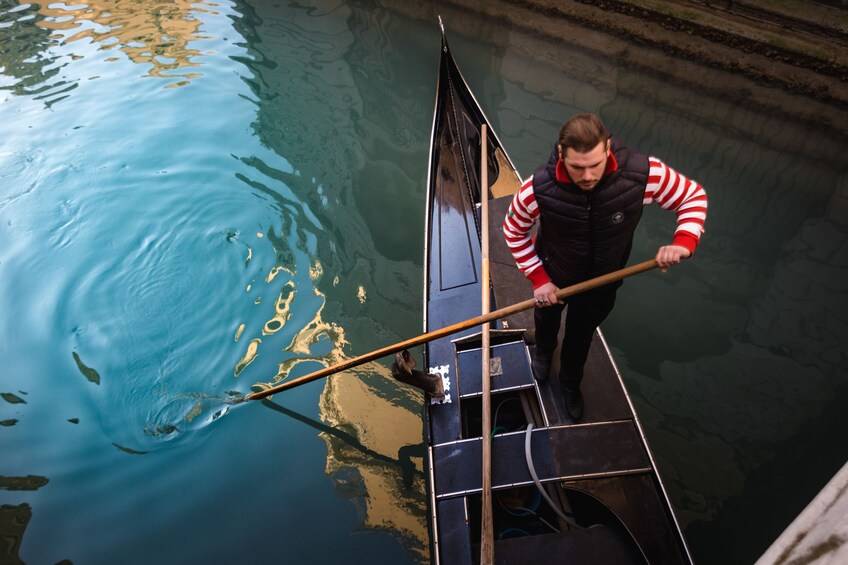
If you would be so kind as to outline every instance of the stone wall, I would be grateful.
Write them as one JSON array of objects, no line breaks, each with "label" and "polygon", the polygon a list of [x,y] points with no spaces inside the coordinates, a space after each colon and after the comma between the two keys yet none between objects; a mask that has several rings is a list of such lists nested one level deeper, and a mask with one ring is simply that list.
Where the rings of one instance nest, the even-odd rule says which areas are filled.
[{"label": "stone wall", "polygon": [[[439,0],[423,6],[390,0],[385,1],[389,8],[420,19],[434,19],[435,13],[444,16],[450,35],[461,33],[537,55],[533,62],[541,76],[554,77],[565,73],[578,80],[594,83],[607,81],[610,69],[636,69],[654,76],[661,82],[697,90],[734,108],[775,116],[820,133],[840,145],[848,143],[848,2],[833,2],[744,0]],[[769,142],[780,148],[793,143],[794,134],[771,131]],[[598,64],[574,65],[560,54],[565,50],[569,59],[590,59]],[[658,91],[659,103],[673,106],[676,102]],[[821,155],[812,147],[810,153],[822,158],[842,159],[841,154]],[[685,108],[687,112],[698,118],[699,108]],[[480,29],[480,15],[489,20],[485,29]],[[747,133],[755,137],[764,134],[760,128]],[[485,34],[502,33],[503,37],[480,37]],[[508,69],[503,69],[504,79],[509,80]],[[672,88],[667,95],[677,98]],[[556,58],[547,56],[556,51]]]}]

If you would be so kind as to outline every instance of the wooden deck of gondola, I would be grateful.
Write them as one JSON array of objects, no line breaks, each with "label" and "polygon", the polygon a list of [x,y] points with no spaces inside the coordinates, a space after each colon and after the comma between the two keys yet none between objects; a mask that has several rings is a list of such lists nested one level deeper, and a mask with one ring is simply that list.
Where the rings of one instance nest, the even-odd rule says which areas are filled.
[{"label": "wooden deck of gondola", "polygon": [[[497,328],[503,332],[493,339],[493,358],[498,360],[502,374],[492,377],[492,395],[523,391],[539,400],[544,425],[532,431],[531,456],[541,483],[559,484],[570,493],[581,493],[602,501],[627,527],[648,563],[687,563],[681,547],[667,541],[676,538],[674,521],[668,510],[654,474],[654,466],[620,378],[600,333],[596,334],[587,363],[583,388],[586,405],[584,418],[576,424],[565,413],[556,376],[540,384],[533,379],[528,362],[532,346],[526,348],[521,330],[533,327],[531,310],[497,322]],[[468,524],[469,497],[479,496],[481,489],[481,438],[468,436],[460,404],[479,401],[481,375],[479,339],[472,330],[464,335],[431,343],[430,357],[449,361],[455,379],[452,391],[455,406],[432,406],[430,412],[430,463],[437,473],[430,495],[441,524]],[[525,457],[525,431],[496,434],[492,444],[492,491],[533,485]],[[526,299],[533,292],[529,283],[515,267],[503,238],[493,238],[491,252],[495,306],[500,307]],[[466,528],[440,528],[438,535],[442,562],[465,562],[473,557],[475,540],[471,539]],[[446,322],[473,312],[478,303],[470,292],[455,290],[456,296],[443,298],[435,305],[433,323]],[[560,545],[578,562],[588,549],[582,544],[591,539],[578,533],[579,542],[567,541],[560,534],[545,534],[554,547]],[[497,234],[512,197],[504,197],[491,201],[490,231]],[[634,563],[634,552],[611,549],[608,563]],[[526,558],[539,543],[535,541],[523,551]],[[501,541],[496,542],[496,560],[501,546]],[[450,254],[455,257],[460,251],[454,247]],[[551,549],[541,545],[543,554]]]},{"label": "wooden deck of gondola", "polygon": [[[541,482],[558,481],[566,488],[589,494],[602,500],[627,523],[649,563],[678,563],[687,561],[679,549],[661,541],[675,538],[673,521],[666,511],[653,475],[654,469],[623,384],[599,330],[592,342],[582,388],[587,406],[580,422],[573,422],[565,411],[557,378],[558,350],[550,379],[535,384],[547,421],[547,428],[533,430],[532,455]],[[441,467],[443,478],[434,496],[439,499],[470,494],[480,489],[479,440],[464,440],[441,446],[433,450],[434,463]],[[493,442],[493,486],[495,490],[531,484],[524,453],[524,431],[496,436]],[[490,259],[493,264],[493,292],[497,308],[518,302],[532,295],[532,286],[516,268],[503,238],[493,238]],[[512,198],[504,197],[491,201],[490,231],[498,234]],[[533,328],[533,311],[525,311],[498,323],[499,329]],[[630,562],[630,556],[621,558],[623,562]]]},{"label": "wooden deck of gondola", "polygon": [[[553,480],[574,480],[645,473],[651,471],[650,462],[641,444],[639,436],[630,421],[620,421],[585,425],[552,426],[536,429],[531,432],[531,452],[539,480],[544,483]],[[433,451],[434,463],[445,473],[437,485],[436,496],[437,500],[480,493],[480,437],[435,446]],[[492,485],[494,490],[520,486],[530,486],[534,483],[525,463],[525,447],[526,431],[499,434],[493,443],[493,473]]]}]

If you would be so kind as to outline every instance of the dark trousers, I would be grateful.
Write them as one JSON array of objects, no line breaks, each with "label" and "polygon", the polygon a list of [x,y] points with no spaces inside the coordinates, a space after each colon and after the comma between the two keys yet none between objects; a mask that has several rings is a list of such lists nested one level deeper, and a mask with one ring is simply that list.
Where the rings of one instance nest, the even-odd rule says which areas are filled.
[{"label": "dark trousers", "polygon": [[563,309],[568,306],[561,352],[559,377],[562,385],[571,390],[579,389],[584,367],[595,330],[606,318],[612,310],[615,302],[618,285],[612,284],[567,298],[565,304],[535,309],[536,347],[536,355],[550,359],[556,347]]}]

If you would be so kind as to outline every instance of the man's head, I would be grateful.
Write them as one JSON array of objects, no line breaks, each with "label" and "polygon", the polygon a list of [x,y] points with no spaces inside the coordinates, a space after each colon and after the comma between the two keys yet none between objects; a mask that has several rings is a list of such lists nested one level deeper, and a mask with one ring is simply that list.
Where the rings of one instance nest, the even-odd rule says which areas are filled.
[{"label": "man's head", "polygon": [[583,190],[589,191],[595,188],[605,171],[610,145],[608,133],[603,123],[596,114],[587,113],[577,115],[571,118],[561,129],[558,142],[558,155],[563,162],[570,178]]}]

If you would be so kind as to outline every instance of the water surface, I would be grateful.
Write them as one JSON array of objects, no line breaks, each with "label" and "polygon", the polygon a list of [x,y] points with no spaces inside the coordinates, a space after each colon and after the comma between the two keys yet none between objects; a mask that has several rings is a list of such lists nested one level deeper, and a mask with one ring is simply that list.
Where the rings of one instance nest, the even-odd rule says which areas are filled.
[{"label": "water surface", "polygon": [[[428,560],[420,396],[392,382],[383,363],[278,395],[272,403],[231,404],[235,396],[420,333],[426,159],[439,52],[435,5],[420,9],[390,2],[239,2],[2,4],[0,11],[0,332],[0,501],[5,516],[20,517],[18,556],[25,562],[341,562],[421,563]],[[845,146],[791,121],[728,104],[561,45],[540,45],[491,21],[444,9],[455,57],[515,162],[528,175],[547,154],[561,122],[575,111],[599,111],[619,137],[699,179],[711,195],[707,233],[695,259],[665,275],[647,274],[625,284],[615,312],[604,327],[699,563],[752,562],[848,457],[848,446],[838,435],[848,424],[841,408],[848,393],[846,366],[846,169],[830,158]],[[640,227],[633,261],[646,259],[671,235],[671,217],[650,209]]]}]

